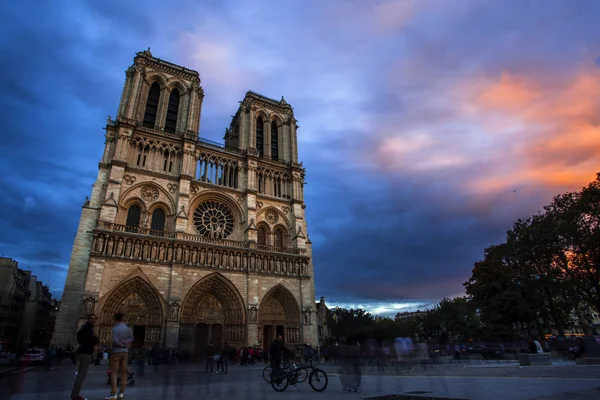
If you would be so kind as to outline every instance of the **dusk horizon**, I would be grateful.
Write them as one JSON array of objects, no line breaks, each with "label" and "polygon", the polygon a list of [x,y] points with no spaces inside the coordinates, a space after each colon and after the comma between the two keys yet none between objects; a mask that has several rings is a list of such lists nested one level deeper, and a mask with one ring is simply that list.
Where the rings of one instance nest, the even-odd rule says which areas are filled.
[{"label": "dusk horizon", "polygon": [[142,2],[60,5],[12,3],[1,18],[6,39],[0,44],[5,54],[14,54],[2,66],[1,99],[7,124],[3,133],[1,190],[0,255],[14,259],[48,285],[54,297],[61,297],[83,203],[91,193],[103,152],[107,116],[115,118],[127,69],[137,52],[150,48],[153,56],[199,72],[205,94],[198,136],[219,143],[247,90],[291,104],[298,122],[299,161],[306,167],[305,203],[308,235],[312,243],[317,303],[322,295],[330,307],[363,308],[374,314],[387,316],[430,308],[444,298],[464,295],[464,285],[487,246],[500,243],[515,220],[537,213],[558,194],[578,190],[594,180],[600,168],[600,25],[594,23],[600,3],[552,1],[542,2],[441,1],[313,2],[208,2],[203,6],[183,0],[146,6]]}]

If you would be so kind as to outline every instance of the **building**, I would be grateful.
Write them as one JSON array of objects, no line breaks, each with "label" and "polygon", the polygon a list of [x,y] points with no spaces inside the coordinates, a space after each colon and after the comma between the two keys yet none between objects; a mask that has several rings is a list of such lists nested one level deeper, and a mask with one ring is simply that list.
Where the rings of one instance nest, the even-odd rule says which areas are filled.
[{"label": "building", "polygon": [[42,281],[38,281],[36,276],[31,275],[29,281],[29,296],[26,301],[19,329],[19,338],[29,347],[37,346],[42,347],[46,347],[50,344],[54,328],[56,315],[54,310],[55,306],[50,292],[48,286],[44,285]]},{"label": "building", "polygon": [[221,144],[200,138],[199,131],[204,94],[198,73],[154,57],[149,50],[136,54],[133,65],[128,69],[116,119],[107,120],[105,150],[99,165],[99,173],[90,198],[84,204],[75,241],[53,341],[58,345],[74,342],[77,328],[89,312],[99,315],[100,343],[109,345],[113,314],[122,311],[134,334],[136,346],[160,345],[179,348],[181,352],[201,353],[208,340],[219,346],[224,340],[236,346],[259,344],[265,346],[279,333],[288,344],[317,343],[317,332],[311,244],[307,235],[303,190],[305,171],[298,159],[297,126],[292,107],[283,99],[274,100],[250,91],[246,93],[225,133],[225,143]]},{"label": "building", "polygon": [[328,319],[330,311],[325,302],[325,298],[321,297],[319,302],[316,305],[316,319],[318,338],[318,345],[322,346],[329,343],[331,335],[328,324]]},{"label": "building", "polygon": [[25,346],[23,340],[19,338],[19,329],[27,300],[30,295],[29,286],[30,277],[31,273],[18,268],[18,262],[10,258],[0,257],[0,344],[2,344],[2,348],[15,349]]},{"label": "building", "polygon": [[18,262],[9,258],[0,258],[0,343],[3,349],[19,350],[29,346],[39,346],[44,347],[49,344],[52,336],[55,321],[54,302],[48,288],[29,271],[23,270],[18,267]]},{"label": "building", "polygon": [[423,316],[427,314],[427,311],[426,311],[416,310],[418,311],[411,312],[405,311],[407,312],[398,312],[396,315],[395,320],[398,321],[404,320],[417,317]]}]

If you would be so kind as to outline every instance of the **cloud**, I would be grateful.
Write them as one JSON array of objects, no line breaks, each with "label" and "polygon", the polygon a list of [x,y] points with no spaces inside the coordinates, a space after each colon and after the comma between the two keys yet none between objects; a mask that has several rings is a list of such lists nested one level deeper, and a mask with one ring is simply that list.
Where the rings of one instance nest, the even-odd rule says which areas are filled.
[{"label": "cloud", "polygon": [[600,28],[595,18],[600,9],[596,1],[546,1],[542,10],[535,2],[467,0],[443,1],[359,1],[213,2],[182,1],[153,3],[108,1],[73,5],[10,3],[0,17],[0,50],[12,56],[1,66],[0,105],[5,111],[0,158],[0,191],[0,246],[4,254],[23,261],[54,288],[62,287],[82,204],[96,178],[104,141],[102,128],[107,116],[115,114],[124,78],[135,52],[149,47],[156,56],[199,71],[205,91],[200,135],[218,141],[247,89],[275,98],[286,97],[299,120],[299,153],[307,169],[306,191],[308,232],[313,243],[317,296],[325,296],[330,304],[361,305],[390,316],[402,304],[432,304],[444,297],[458,294],[485,246],[500,241],[512,220],[535,212],[558,192],[577,189],[595,177],[599,163]]}]

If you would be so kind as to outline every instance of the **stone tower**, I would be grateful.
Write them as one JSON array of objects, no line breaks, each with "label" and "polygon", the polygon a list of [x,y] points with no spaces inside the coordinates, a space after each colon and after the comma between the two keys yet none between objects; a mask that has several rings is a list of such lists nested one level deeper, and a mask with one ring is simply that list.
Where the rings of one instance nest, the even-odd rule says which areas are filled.
[{"label": "stone tower", "polygon": [[116,119],[107,119],[106,144],[91,198],[84,204],[70,263],[54,339],[54,344],[76,343],[76,330],[90,312],[99,315],[100,343],[109,344],[113,313],[123,312],[134,333],[135,346],[161,345],[179,348],[183,357],[195,357],[203,352],[205,343],[265,346],[279,333],[289,345],[304,343],[318,344],[311,244],[306,234],[305,205],[303,200],[304,168],[298,162],[296,123],[292,107],[283,99],[276,101],[252,92],[246,94],[225,133],[225,145],[205,140],[198,136],[204,94],[198,72],[155,58],[148,50],[136,54],[133,65],[128,69]]}]

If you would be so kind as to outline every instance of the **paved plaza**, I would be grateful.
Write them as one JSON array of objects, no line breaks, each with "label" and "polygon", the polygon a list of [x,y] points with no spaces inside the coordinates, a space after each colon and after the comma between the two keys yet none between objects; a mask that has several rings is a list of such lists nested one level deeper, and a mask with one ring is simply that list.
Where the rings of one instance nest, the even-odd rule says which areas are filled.
[{"label": "paved plaza", "polygon": [[[158,372],[147,366],[145,376],[137,378],[136,386],[127,389],[126,399],[146,399],[159,397],[165,399],[298,399],[358,399],[393,394],[407,394],[421,392],[415,396],[434,396],[474,400],[524,400],[528,399],[545,400],[600,399],[600,367],[573,366],[533,367],[521,368],[513,365],[501,366],[441,366],[423,371],[415,370],[406,375],[389,371],[382,375],[373,374],[367,367],[363,376],[362,393],[343,393],[336,366],[321,366],[329,374],[329,387],[322,393],[313,392],[307,383],[299,384],[297,389],[290,386],[284,393],[277,393],[261,377],[262,365],[247,367],[232,367],[228,375],[207,375],[200,364],[186,364],[175,366],[161,366]],[[0,379],[0,398],[13,400],[56,399],[68,399],[76,368],[69,364],[64,364],[51,371],[38,368],[26,373]],[[91,400],[104,398],[108,393],[106,366],[92,366],[82,394]],[[580,392],[570,395],[566,392]]]}]

